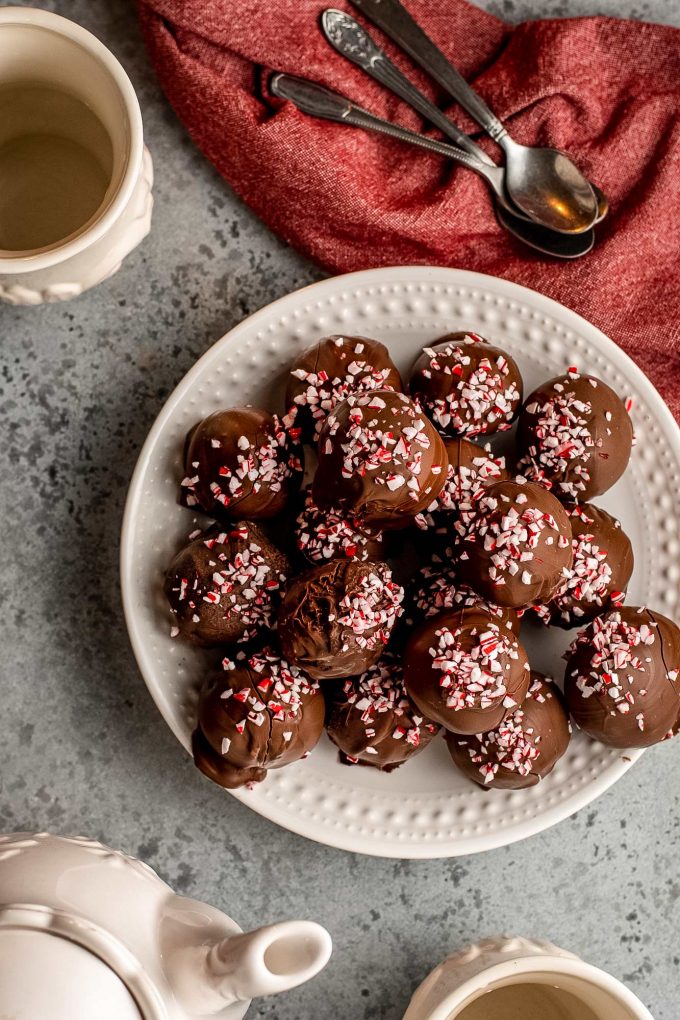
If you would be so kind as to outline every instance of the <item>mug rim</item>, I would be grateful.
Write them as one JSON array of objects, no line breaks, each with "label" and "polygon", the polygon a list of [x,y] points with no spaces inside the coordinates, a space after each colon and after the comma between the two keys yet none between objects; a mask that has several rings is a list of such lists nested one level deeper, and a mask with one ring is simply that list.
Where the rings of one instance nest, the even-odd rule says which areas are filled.
[{"label": "mug rim", "polygon": [[43,28],[66,37],[88,52],[103,65],[111,76],[123,102],[130,126],[130,147],[122,177],[118,189],[102,213],[87,227],[75,236],[61,244],[57,242],[47,248],[30,253],[5,256],[0,255],[0,272],[7,273],[33,272],[54,266],[80,253],[106,234],[119,217],[131,199],[141,169],[143,150],[143,131],[141,111],[136,93],[127,73],[117,58],[93,33],[67,18],[42,9],[11,6],[0,8],[0,32],[4,25],[20,25]]},{"label": "mug rim", "polygon": [[637,996],[620,981],[608,972],[578,958],[572,958],[550,954],[538,956],[524,956],[506,961],[486,968],[451,991],[427,1016],[426,1020],[449,1020],[452,1011],[458,1007],[470,1005],[475,1000],[469,1000],[470,996],[497,981],[510,977],[548,972],[582,978],[617,997],[622,1006],[628,1007],[636,1020],[654,1020],[653,1016]]}]

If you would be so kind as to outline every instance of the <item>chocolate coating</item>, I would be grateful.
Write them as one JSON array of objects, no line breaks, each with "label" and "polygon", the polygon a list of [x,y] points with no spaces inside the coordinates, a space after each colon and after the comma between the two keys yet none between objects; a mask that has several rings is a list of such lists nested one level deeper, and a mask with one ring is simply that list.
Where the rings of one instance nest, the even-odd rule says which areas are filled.
[{"label": "chocolate coating", "polygon": [[499,605],[517,609],[549,600],[565,582],[572,560],[571,526],[566,511],[555,497],[540,485],[518,481],[502,481],[489,486],[477,501],[473,512],[465,523],[458,526],[462,540],[460,547],[458,564],[460,576],[483,597]]},{"label": "chocolate coating", "polygon": [[498,620],[501,626],[519,635],[520,619],[516,611],[510,608],[499,606],[485,599],[458,578],[455,567],[451,565],[455,560],[455,555],[452,549],[447,549],[441,557],[433,557],[431,563],[422,568],[415,580],[416,587],[409,601],[413,616],[420,622],[447,610],[460,608],[475,607],[482,609]]},{"label": "chocolate coating", "polygon": [[301,427],[303,440],[310,442],[317,438],[329,412],[352,393],[386,389],[403,390],[402,380],[384,344],[368,338],[334,335],[326,337],[297,357],[291,366],[286,389],[286,407],[294,409],[296,424]]},{"label": "chocolate coating", "polygon": [[566,504],[565,509],[570,519],[572,534],[573,561],[566,584],[547,605],[535,607],[537,614],[546,623],[568,628],[580,626],[611,608],[620,606],[625,599],[626,589],[633,570],[634,558],[631,543],[617,519],[602,509],[591,504]]},{"label": "chocolate coating", "polygon": [[327,730],[330,739],[340,750],[342,760],[347,764],[362,764],[390,772],[426,747],[439,730],[439,726],[425,719],[404,690],[402,667],[396,658],[387,655],[360,677],[346,680],[342,687],[336,691],[330,703]]},{"label": "chocolate coating", "polygon": [[565,694],[570,712],[578,726],[592,737],[610,746],[621,748],[646,747],[663,740],[676,725],[680,714],[680,628],[661,614],[642,608],[623,606],[595,619],[579,633],[566,653]]},{"label": "chocolate coating", "polygon": [[277,417],[264,410],[248,407],[215,412],[196,425],[187,436],[185,452],[185,476],[182,481],[183,500],[188,507],[199,507],[219,519],[240,520],[268,519],[276,516],[284,510],[291,494],[298,488],[302,478],[302,447],[296,442],[297,432]]},{"label": "chocolate coating", "polygon": [[285,658],[317,680],[339,678],[362,674],[380,658],[401,609],[404,590],[393,581],[390,569],[383,563],[362,563],[357,560],[335,560],[307,571],[291,582],[279,611],[279,636]]},{"label": "chocolate coating", "polygon": [[216,783],[229,789],[264,780],[269,768],[280,768],[305,756],[316,744],[323,730],[325,703],[317,685],[271,650],[267,649],[237,661],[223,660],[223,671],[208,679],[199,695],[198,724],[192,740],[195,763],[200,770]]},{"label": "chocolate coating", "polygon": [[407,692],[425,716],[454,732],[468,734],[483,733],[498,726],[509,712],[524,701],[529,685],[529,665],[525,651],[516,636],[499,625],[498,619],[477,607],[444,612],[427,620],[412,636],[407,645],[404,656],[404,679]]},{"label": "chocolate coating", "polygon": [[448,334],[430,347],[425,348],[415,364],[410,382],[410,390],[440,431],[447,435],[473,436],[493,433],[509,429],[522,401],[523,383],[518,367],[509,355],[477,334],[466,332]]},{"label": "chocolate coating", "polygon": [[464,736],[448,733],[444,735],[453,761],[468,778],[487,789],[518,789],[534,786],[551,771],[556,763],[566,752],[571,736],[571,728],[561,693],[555,684],[540,674],[532,671],[529,690],[522,705],[513,710],[497,728],[483,734]]},{"label": "chocolate coating", "polygon": [[349,397],[330,414],[321,432],[318,446],[319,464],[313,483],[313,497],[318,506],[337,508],[355,517],[364,527],[401,528],[409,526],[417,514],[426,509],[438,495],[444,485],[448,463],[443,442],[431,423],[408,397],[392,391],[383,390]]},{"label": "chocolate coating", "polygon": [[623,474],[630,458],[633,436],[632,424],[624,403],[618,395],[602,381],[588,375],[581,375],[574,371],[546,382],[528,397],[519,417],[517,441],[519,455],[518,470],[527,478],[545,485],[559,498],[567,501],[588,500],[608,490]]},{"label": "chocolate coating", "polygon": [[223,527],[216,525],[194,538],[174,559],[167,573],[164,588],[175,622],[172,634],[202,646],[226,644],[250,639],[263,630],[274,625],[283,587],[290,568],[286,556],[271,543],[258,527],[249,522]]},{"label": "chocolate coating", "polygon": [[459,519],[465,520],[487,485],[510,477],[505,467],[505,458],[494,456],[489,448],[484,448],[462,437],[444,439],[448,463],[445,483],[437,499],[421,514],[416,519],[416,525],[422,530],[451,533],[452,524]]},{"label": "chocolate coating", "polygon": [[315,505],[310,486],[306,492],[305,505],[295,521],[295,532],[297,548],[308,561],[313,564],[323,563],[336,558],[342,559],[347,558],[364,561],[384,559],[384,541],[382,533],[377,530],[372,531],[361,530],[351,516],[331,508],[322,510]]}]

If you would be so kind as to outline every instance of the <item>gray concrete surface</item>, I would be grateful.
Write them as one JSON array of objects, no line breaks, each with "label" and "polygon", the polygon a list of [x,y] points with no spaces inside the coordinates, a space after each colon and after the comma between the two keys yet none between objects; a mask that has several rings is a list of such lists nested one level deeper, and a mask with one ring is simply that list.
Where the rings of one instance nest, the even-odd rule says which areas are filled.
[{"label": "gray concrete surface", "polygon": [[[122,60],[139,92],[157,175],[154,232],[115,278],[72,304],[34,309],[1,309],[0,498],[4,545],[0,598],[3,611],[0,798],[0,831],[32,829],[85,832],[144,858],[181,892],[212,901],[247,926],[295,915],[319,919],[330,928],[336,945],[333,960],[321,978],[284,998],[254,1003],[250,1016],[286,1019],[398,1020],[414,986],[447,952],[481,936],[506,931],[552,939],[624,979],[660,1020],[678,1020],[680,801],[680,743],[650,753],[607,795],[566,823],[524,843],[473,858],[409,864],[362,858],[313,844],[273,826],[201,779],[162,722],[143,685],[128,645],[119,602],[118,538],[126,487],[145,434],[169,392],[210,343],[251,311],[322,274],[270,235],[235,198],[192,145],[159,91],[140,42],[131,0],[59,0],[48,6],[94,30]],[[509,19],[602,12],[680,23],[680,0],[495,0],[486,6]]]}]

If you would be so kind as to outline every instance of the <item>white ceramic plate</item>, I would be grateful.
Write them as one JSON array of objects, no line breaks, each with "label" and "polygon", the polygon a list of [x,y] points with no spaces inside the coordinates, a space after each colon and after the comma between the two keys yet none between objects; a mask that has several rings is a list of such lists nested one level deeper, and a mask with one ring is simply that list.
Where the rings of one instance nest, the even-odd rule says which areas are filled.
[{"label": "white ceramic plate", "polygon": [[[323,281],[282,298],[248,318],[215,344],[185,377],[164,406],[145,443],[130,487],[122,535],[122,587],[127,624],[139,667],[162,715],[184,747],[189,748],[198,686],[205,672],[205,655],[170,637],[170,623],[161,588],[165,568],[192,528],[192,514],[177,505],[183,441],[189,426],[218,408],[251,403],[279,410],[286,369],[294,356],[327,333],[363,334],[385,341],[400,369],[407,370],[423,344],[449,331],[471,329],[506,347],[519,363],[527,391],[573,364],[604,379],[621,395],[633,397],[632,414],[638,441],[627,474],[598,502],[620,518],[635,547],[636,565],[627,602],[649,605],[677,619],[680,592],[680,432],[657,392],[634,364],[607,337],[577,315],[541,295],[508,282],[469,272],[431,267],[399,267],[362,272]],[[550,776],[531,790],[484,792],[463,779],[452,766],[442,739],[390,776],[367,768],[341,766],[325,735],[309,759],[270,774],[264,784],[233,794],[258,812],[290,830],[335,847],[386,857],[423,858],[468,854],[504,845],[547,828],[597,798],[627,770],[640,753],[621,754],[576,733],[568,751]],[[561,654],[570,638],[562,632],[530,630],[526,641],[534,667],[562,677]]]}]

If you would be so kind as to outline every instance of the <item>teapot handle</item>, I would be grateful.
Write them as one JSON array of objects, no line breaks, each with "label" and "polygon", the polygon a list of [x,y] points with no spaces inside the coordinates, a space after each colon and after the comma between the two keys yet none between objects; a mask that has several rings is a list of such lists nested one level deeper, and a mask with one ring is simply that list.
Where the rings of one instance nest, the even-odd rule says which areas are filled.
[{"label": "teapot handle", "polygon": [[194,969],[193,982],[182,982],[181,997],[185,1005],[201,1015],[213,1015],[238,1002],[246,1002],[256,997],[270,995],[292,989],[314,977],[328,963],[332,948],[331,936],[323,927],[312,921],[286,921],[257,929],[252,932],[230,936],[209,948],[202,962],[200,981]]}]

